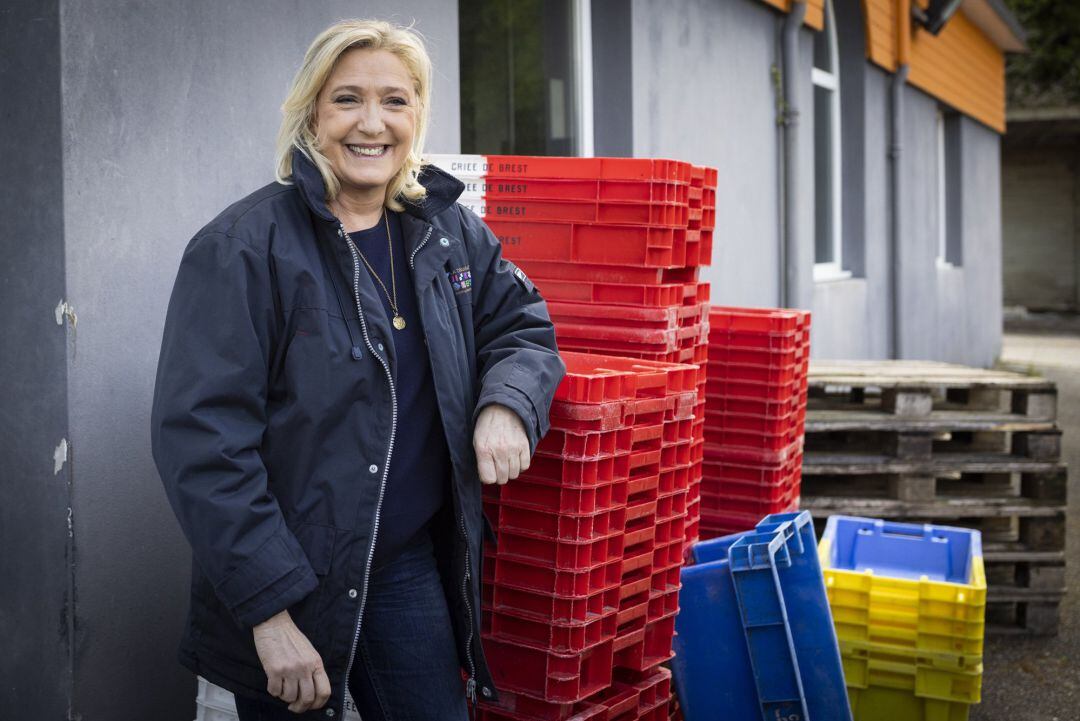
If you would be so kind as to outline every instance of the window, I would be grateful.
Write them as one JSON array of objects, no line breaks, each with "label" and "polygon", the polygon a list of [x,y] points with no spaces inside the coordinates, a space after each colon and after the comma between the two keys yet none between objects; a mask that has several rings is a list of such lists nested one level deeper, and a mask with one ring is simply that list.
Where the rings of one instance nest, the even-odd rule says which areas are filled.
[{"label": "window", "polygon": [[589,0],[459,0],[462,153],[487,154],[592,155],[591,9]]},{"label": "window", "polygon": [[939,107],[936,119],[936,139],[937,237],[937,265],[960,266],[962,258],[961,216],[962,209],[960,155],[960,115]]},{"label": "window", "polygon": [[828,279],[845,277],[842,254],[841,189],[842,176],[839,54],[832,0],[827,0],[825,7],[825,23],[822,31],[815,34],[813,51],[814,59],[812,71],[814,127],[815,249],[814,279]]}]

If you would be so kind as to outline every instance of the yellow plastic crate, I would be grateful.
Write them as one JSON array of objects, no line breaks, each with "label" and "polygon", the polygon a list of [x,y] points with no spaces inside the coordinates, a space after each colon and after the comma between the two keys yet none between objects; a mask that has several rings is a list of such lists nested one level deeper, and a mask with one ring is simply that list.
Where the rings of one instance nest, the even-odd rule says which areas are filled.
[{"label": "yellow plastic crate", "polygon": [[854,640],[879,642],[912,648],[967,654],[981,654],[985,629],[986,580],[982,555],[972,558],[969,584],[921,579],[892,578],[875,574],[872,570],[856,571],[830,568],[830,541],[824,537],[818,547],[828,598],[839,637]]},{"label": "yellow plastic crate", "polygon": [[964,656],[952,654],[935,654],[870,644],[864,644],[841,641],[840,646],[846,684],[850,687],[863,689],[871,687],[889,688],[913,692],[918,697],[973,704],[980,701],[983,666],[980,656]]},{"label": "yellow plastic crate", "polygon": [[908,691],[890,688],[874,687],[863,689],[848,687],[848,693],[853,713],[854,721],[968,721],[970,708],[970,704],[919,697]]}]

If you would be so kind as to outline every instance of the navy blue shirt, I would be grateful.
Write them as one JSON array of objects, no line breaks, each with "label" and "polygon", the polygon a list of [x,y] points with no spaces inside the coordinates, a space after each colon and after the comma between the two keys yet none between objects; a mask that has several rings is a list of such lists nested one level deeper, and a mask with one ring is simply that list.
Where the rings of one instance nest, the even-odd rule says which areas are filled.
[{"label": "navy blue shirt", "polygon": [[[390,325],[396,360],[391,369],[398,401],[398,427],[383,500],[373,565],[377,570],[426,533],[428,523],[441,506],[448,489],[450,470],[449,453],[435,394],[428,351],[419,314],[413,282],[407,261],[398,213],[387,211],[392,241],[398,310],[407,323],[401,331]],[[386,286],[386,292],[394,294],[385,222],[381,219],[377,226],[348,234]],[[372,278],[388,320],[394,318],[390,303],[378,281]],[[371,273],[361,260],[361,273]]]}]

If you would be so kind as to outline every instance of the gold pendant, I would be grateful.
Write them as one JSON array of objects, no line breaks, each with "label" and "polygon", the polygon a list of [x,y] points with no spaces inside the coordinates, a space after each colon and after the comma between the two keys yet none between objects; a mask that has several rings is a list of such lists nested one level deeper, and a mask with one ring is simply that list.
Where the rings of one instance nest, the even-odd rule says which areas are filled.
[{"label": "gold pendant", "polygon": [[395,315],[392,321],[394,328],[398,330],[403,330],[406,326],[406,322],[404,318],[399,315]]}]

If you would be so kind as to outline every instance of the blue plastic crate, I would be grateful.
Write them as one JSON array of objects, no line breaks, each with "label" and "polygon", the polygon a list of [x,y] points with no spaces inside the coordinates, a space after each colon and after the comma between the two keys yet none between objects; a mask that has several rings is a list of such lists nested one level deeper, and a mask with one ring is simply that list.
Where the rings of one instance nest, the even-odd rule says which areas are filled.
[{"label": "blue plastic crate", "polygon": [[981,533],[970,529],[926,524],[899,523],[881,520],[837,515],[829,518],[822,538],[829,541],[830,567],[841,570],[861,571],[870,570],[883,577],[918,580],[924,577],[931,581],[965,584],[970,582],[975,559],[981,556]]},{"label": "blue plastic crate", "polygon": [[817,557],[811,517],[807,511],[766,516],[753,531],[696,544],[692,551],[696,565],[684,567],[672,671],[686,721],[703,721],[722,718],[771,721],[851,721],[839,650]]}]

